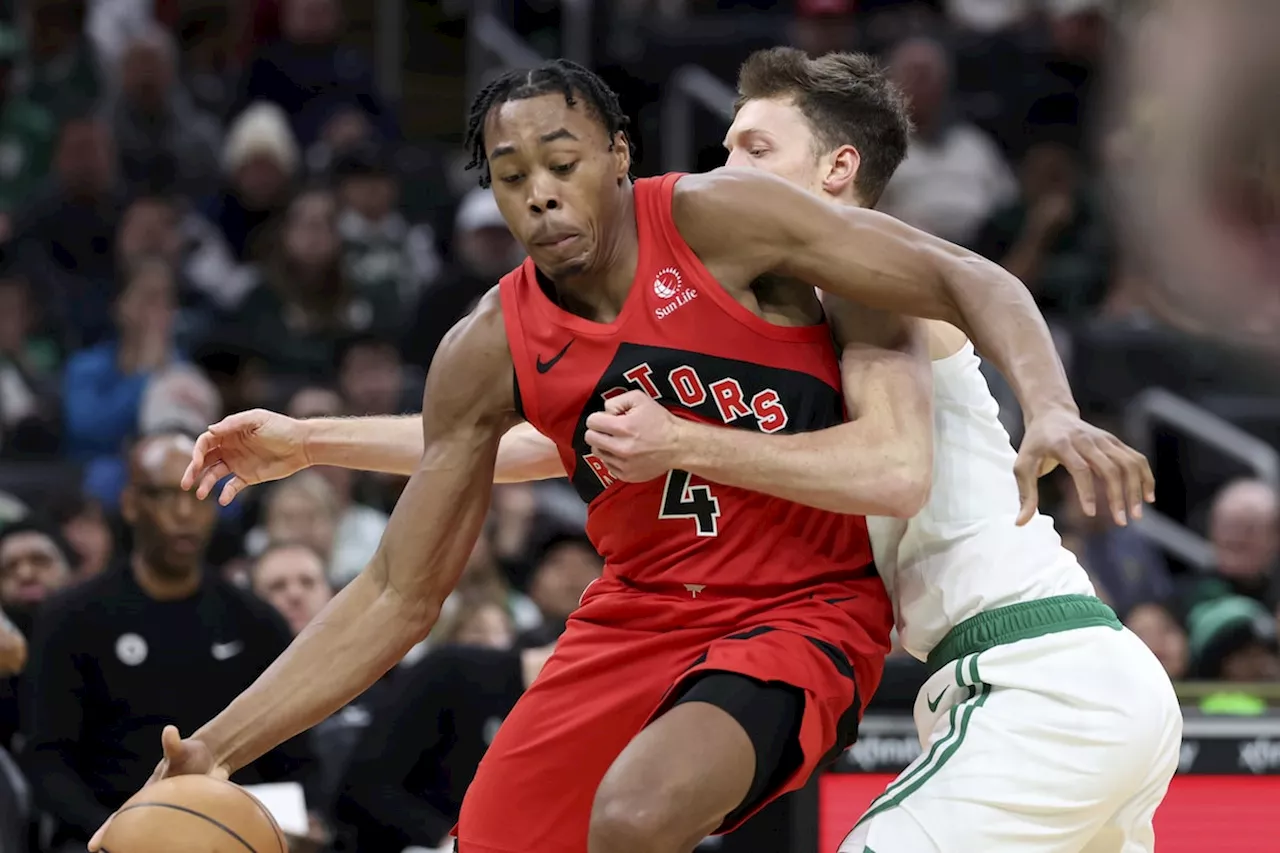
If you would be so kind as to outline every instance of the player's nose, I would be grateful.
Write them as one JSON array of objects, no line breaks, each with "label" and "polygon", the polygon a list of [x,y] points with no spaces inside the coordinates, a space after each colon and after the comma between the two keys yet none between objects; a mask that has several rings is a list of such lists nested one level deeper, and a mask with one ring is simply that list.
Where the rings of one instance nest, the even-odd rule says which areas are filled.
[{"label": "player's nose", "polygon": [[534,176],[528,183],[529,191],[528,204],[531,212],[535,214],[541,214],[551,210],[557,210],[563,206],[556,181],[548,174]]}]

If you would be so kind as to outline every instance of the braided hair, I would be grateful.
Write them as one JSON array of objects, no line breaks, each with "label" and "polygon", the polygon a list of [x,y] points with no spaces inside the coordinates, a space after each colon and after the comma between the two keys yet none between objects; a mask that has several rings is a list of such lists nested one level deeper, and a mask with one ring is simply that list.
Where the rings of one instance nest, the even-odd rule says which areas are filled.
[{"label": "braided hair", "polygon": [[487,188],[491,182],[483,136],[484,123],[490,111],[499,104],[556,93],[562,94],[568,107],[576,106],[580,95],[586,108],[602,123],[609,136],[609,150],[613,150],[614,141],[620,132],[630,151],[633,145],[626,131],[630,119],[622,112],[617,96],[599,76],[579,64],[563,59],[555,59],[528,70],[514,70],[501,75],[476,94],[471,103],[464,144],[472,154],[466,169],[481,169],[480,185]]}]

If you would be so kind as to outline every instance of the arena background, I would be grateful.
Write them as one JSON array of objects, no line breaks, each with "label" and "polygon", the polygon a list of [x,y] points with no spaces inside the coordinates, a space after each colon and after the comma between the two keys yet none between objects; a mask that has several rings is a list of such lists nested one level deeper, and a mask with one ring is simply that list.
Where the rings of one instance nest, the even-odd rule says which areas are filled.
[{"label": "arena background", "polygon": [[[7,0],[0,29],[0,521],[0,608],[29,641],[27,671],[0,680],[0,851],[81,850],[88,830],[128,793],[158,755],[116,752],[121,730],[155,745],[163,721],[191,730],[235,693],[209,673],[208,635],[217,659],[238,656],[249,678],[369,559],[402,481],[317,468],[247,492],[190,541],[207,581],[241,585],[276,609],[230,610],[202,585],[198,618],[142,596],[137,625],[81,629],[134,594],[103,580],[124,575],[156,530],[120,511],[128,451],[138,437],[173,429],[195,433],[229,412],[258,406],[298,417],[414,413],[435,345],[520,254],[460,147],[468,97],[495,73],[561,55],[596,69],[620,94],[639,148],[638,175],[717,166],[738,64],[753,50],[778,44],[876,53],[910,95],[918,132],[881,209],[982,253],[1023,277],[1052,326],[1084,413],[1149,453],[1159,481],[1156,511],[1126,530],[1082,517],[1057,474],[1045,479],[1043,503],[1105,597],[1178,681],[1188,720],[1180,772],[1157,819],[1162,852],[1268,853],[1280,849],[1280,664],[1276,642],[1280,600],[1280,397],[1276,397],[1275,156],[1269,15],[1242,2],[1125,4],[1088,0]],[[286,813],[294,848],[391,852],[442,845],[467,777],[520,688],[506,673],[552,641],[600,562],[582,538],[583,506],[561,483],[495,487],[492,518],[437,631],[391,675],[249,780]],[[831,853],[866,804],[919,752],[909,715],[922,667],[897,651],[856,746],[816,782],[708,850]],[[1011,435],[1021,434],[1017,405],[998,375],[989,376]],[[9,674],[22,666],[21,643],[0,630],[0,660]],[[148,500],[182,502],[170,482],[152,482]],[[241,655],[250,622],[267,638]]]}]

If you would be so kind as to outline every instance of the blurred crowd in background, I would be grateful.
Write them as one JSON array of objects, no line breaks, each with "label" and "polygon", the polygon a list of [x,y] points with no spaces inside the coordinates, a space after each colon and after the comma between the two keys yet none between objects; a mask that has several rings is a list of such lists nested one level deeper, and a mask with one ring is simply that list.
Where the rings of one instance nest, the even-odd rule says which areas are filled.
[{"label": "blurred crowd in background", "polygon": [[[0,851],[79,850],[98,824],[150,775],[164,722],[190,733],[248,685],[373,554],[403,480],[316,467],[217,507],[180,490],[188,438],[228,413],[261,406],[299,418],[416,412],[424,376],[440,338],[522,255],[488,192],[459,167],[468,3],[410,3],[400,102],[379,93],[365,7],[327,0],[8,0],[0,32],[0,606],[27,646],[0,631],[0,663],[14,675],[0,682]],[[662,96],[671,70],[694,60],[730,85],[749,50],[786,40],[815,52],[852,49],[876,52],[909,97],[916,128],[908,158],[887,189],[880,209],[995,260],[1024,280],[1053,326],[1084,410],[1123,435],[1127,405],[1147,387],[1166,388],[1273,448],[1280,446],[1280,406],[1250,359],[1164,326],[1144,300],[1144,259],[1126,243],[1104,175],[1131,156],[1123,128],[1105,121],[1105,82],[1124,29],[1105,0],[814,0],[669,3],[621,0],[594,6],[595,62],[636,122],[640,175],[662,172]],[[584,506],[563,482],[495,486],[491,519],[437,628],[422,646],[349,708],[248,768],[244,781],[300,781],[312,816],[306,845],[379,852],[442,845],[482,748],[539,667],[601,561],[583,534]],[[1046,477],[1043,503],[1107,600],[1177,679],[1280,682],[1280,497],[1265,476],[1164,426],[1136,438],[1154,455],[1161,512],[1208,543],[1203,566],[1136,529],[1081,515],[1069,479]],[[495,4],[516,35],[548,56],[558,54],[567,11],[553,3]],[[879,707],[906,709],[924,673],[897,653]],[[720,125],[703,115],[694,126],[698,167],[717,166]],[[992,374],[1012,436],[1020,434],[1016,402]]]}]

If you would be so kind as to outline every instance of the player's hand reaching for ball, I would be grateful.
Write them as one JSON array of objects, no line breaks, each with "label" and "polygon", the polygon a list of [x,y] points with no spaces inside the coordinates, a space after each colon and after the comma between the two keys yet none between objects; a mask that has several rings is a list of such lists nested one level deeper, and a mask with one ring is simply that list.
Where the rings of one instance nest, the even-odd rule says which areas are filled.
[{"label": "player's hand reaching for ball", "polygon": [[1098,494],[1103,494],[1116,524],[1126,526],[1128,518],[1141,518],[1143,502],[1154,502],[1154,477],[1147,459],[1110,433],[1087,423],[1075,412],[1061,410],[1034,418],[1028,422],[1015,466],[1021,501],[1017,524],[1023,525],[1033,517],[1038,505],[1038,479],[1062,464],[1072,477],[1083,510],[1088,517],[1096,515]]},{"label": "player's hand reaching for ball", "polygon": [[[230,776],[228,768],[217,763],[209,747],[201,741],[193,738],[182,739],[176,727],[170,725],[163,728],[161,738],[163,757],[144,786],[148,786],[168,777],[182,775],[207,775],[225,781]],[[98,851],[112,818],[110,818],[97,830],[87,846],[90,851]]]},{"label": "player's hand reaching for ball", "polygon": [[232,477],[223,487],[217,502],[227,506],[238,494],[251,485],[285,478],[309,466],[301,421],[259,408],[232,415],[212,425],[197,439],[190,463],[183,477],[182,487],[189,490],[194,487],[198,498],[205,499],[223,477]]},{"label": "player's hand reaching for ball", "polygon": [[664,475],[677,465],[676,458],[682,426],[686,424],[642,391],[630,391],[606,401],[604,411],[588,416],[585,440],[595,454],[606,466],[612,475],[626,482],[645,482]]}]

